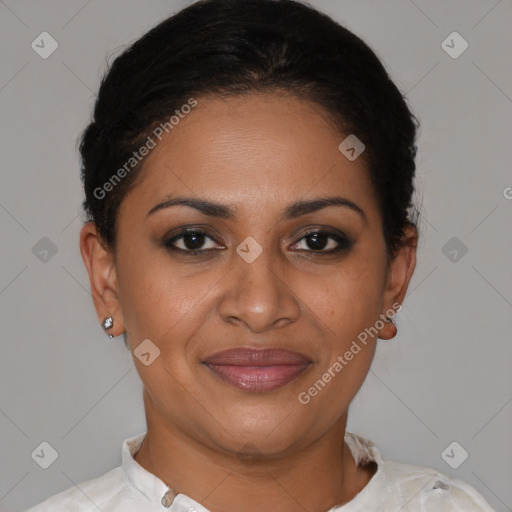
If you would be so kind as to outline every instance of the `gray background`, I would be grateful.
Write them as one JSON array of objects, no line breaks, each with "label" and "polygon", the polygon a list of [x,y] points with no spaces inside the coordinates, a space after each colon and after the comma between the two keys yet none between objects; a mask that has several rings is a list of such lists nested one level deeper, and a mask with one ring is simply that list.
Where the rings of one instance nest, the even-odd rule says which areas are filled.
[{"label": "gray background", "polygon": [[[311,2],[361,36],[378,53],[421,121],[417,184],[422,204],[421,236],[418,264],[402,311],[397,315],[398,337],[388,342],[380,341],[372,370],[351,408],[349,429],[375,441],[386,458],[435,468],[465,480],[479,490],[498,511],[512,510],[511,371],[512,272],[511,264],[512,176],[510,160],[512,108],[512,4],[510,0],[437,1],[405,0],[318,0]],[[0,81],[1,151],[0,226],[1,230],[0,303],[0,509],[17,512],[65,488],[100,475],[120,463],[121,440],[145,430],[141,384],[121,337],[110,344],[98,325],[89,290],[88,277],[78,249],[82,195],[75,141],[87,122],[107,59],[168,15],[191,3],[183,0],[122,1],[118,0],[0,1],[1,69]],[[57,460],[45,471],[30,456],[43,440],[49,442],[59,453]],[[60,46],[48,59],[42,59],[30,46],[42,31],[49,32]],[[440,454],[455,440],[470,454],[456,470],[449,467]],[[470,44],[459,58],[450,57],[440,44],[455,30]],[[42,237],[50,239],[57,252],[41,253]],[[460,458],[461,448],[454,449],[452,460]],[[457,51],[460,43],[447,41]]]}]

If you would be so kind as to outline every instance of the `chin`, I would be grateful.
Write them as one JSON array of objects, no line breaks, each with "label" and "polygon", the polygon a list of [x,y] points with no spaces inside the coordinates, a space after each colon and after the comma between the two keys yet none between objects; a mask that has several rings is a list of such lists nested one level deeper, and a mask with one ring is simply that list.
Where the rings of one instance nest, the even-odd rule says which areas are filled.
[{"label": "chin", "polygon": [[254,452],[257,456],[262,454],[278,456],[284,453],[306,435],[307,424],[303,421],[292,420],[293,415],[288,413],[284,408],[280,408],[282,414],[269,414],[268,409],[264,415],[262,411],[259,416],[255,411],[239,416],[225,415],[221,423],[225,429],[219,426],[214,432],[210,432],[209,438],[217,445],[232,453],[241,454]]}]

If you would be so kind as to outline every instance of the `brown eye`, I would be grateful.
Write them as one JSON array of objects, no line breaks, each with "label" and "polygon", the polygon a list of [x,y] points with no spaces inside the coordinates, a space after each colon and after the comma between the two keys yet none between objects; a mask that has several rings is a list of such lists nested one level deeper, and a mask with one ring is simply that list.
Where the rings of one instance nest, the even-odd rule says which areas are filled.
[{"label": "brown eye", "polygon": [[[336,233],[332,233],[324,231],[314,231],[303,236],[300,241],[293,246],[296,250],[304,250],[311,252],[327,253],[327,254],[349,249],[352,245],[352,243],[346,236],[342,236]],[[300,245],[301,243],[303,247],[296,247]]]},{"label": "brown eye", "polygon": [[[206,233],[198,230],[187,230],[189,231],[184,231],[173,237],[165,241],[164,244],[168,249],[186,252],[195,253],[205,252],[217,248],[215,240]],[[205,248],[204,244],[208,241],[212,241]]]}]

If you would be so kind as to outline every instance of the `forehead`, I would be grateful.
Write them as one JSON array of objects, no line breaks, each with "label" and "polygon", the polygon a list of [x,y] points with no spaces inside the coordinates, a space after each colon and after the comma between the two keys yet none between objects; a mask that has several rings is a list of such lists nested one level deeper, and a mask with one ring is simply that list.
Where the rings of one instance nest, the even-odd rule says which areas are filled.
[{"label": "forehead", "polygon": [[363,157],[351,161],[337,148],[347,135],[340,132],[321,107],[293,96],[282,94],[248,94],[230,98],[206,97],[197,99],[197,106],[180,121],[156,146],[146,158],[135,188],[124,201],[150,207],[166,196],[180,195],[195,196],[235,205],[237,211],[256,209],[259,213],[265,205],[289,203],[298,199],[338,194],[343,195],[371,210],[376,208],[374,194]]}]

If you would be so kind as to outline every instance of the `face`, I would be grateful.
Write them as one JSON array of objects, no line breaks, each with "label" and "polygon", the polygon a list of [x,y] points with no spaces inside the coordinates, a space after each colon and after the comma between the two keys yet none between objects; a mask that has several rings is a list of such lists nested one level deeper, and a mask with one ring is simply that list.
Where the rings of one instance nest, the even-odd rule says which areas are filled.
[{"label": "face", "polygon": [[[350,403],[367,375],[376,345],[375,333],[355,350],[353,342],[397,302],[401,303],[414,267],[414,251],[404,249],[388,267],[381,215],[362,157],[350,162],[337,148],[346,136],[339,133],[319,107],[291,96],[254,94],[230,99],[198,98],[198,105],[149,153],[136,185],[125,198],[118,213],[116,263],[94,243],[97,257],[87,256],[86,227],[82,234],[82,252],[90,273],[99,320],[108,312],[113,316],[116,336],[126,330],[132,352],[146,339],[151,354],[160,354],[148,365],[133,357],[156,421],[181,431],[215,450],[234,453],[249,442],[262,452],[276,454],[311,443],[344,420]],[[205,364],[218,352],[241,347],[251,349],[273,348],[286,350],[287,364],[282,364],[283,353],[273,352],[278,361],[263,367],[227,365],[223,367]],[[165,202],[185,198],[203,203],[170,205]],[[380,329],[380,337],[386,337],[388,325]],[[321,199],[333,199],[332,204],[313,202]]]}]

